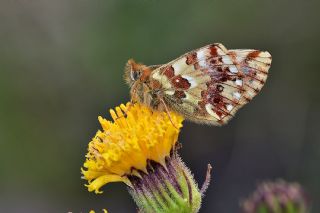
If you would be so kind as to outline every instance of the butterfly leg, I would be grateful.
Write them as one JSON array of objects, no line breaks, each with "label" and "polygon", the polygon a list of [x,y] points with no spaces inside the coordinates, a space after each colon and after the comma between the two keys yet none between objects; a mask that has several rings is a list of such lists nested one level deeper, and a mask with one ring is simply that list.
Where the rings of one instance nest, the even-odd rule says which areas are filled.
[{"label": "butterfly leg", "polygon": [[127,112],[131,110],[129,109],[137,102],[135,101],[131,98],[129,104],[125,107],[125,111],[122,107],[123,115],[120,116],[115,119],[117,120],[124,117],[125,119],[127,116]]},{"label": "butterfly leg", "polygon": [[174,127],[177,129],[179,129],[174,123],[171,116],[166,104],[162,98],[159,99],[163,105],[166,112],[169,118],[169,119]]},{"label": "butterfly leg", "polygon": [[127,108],[127,111],[126,112],[130,111],[130,108],[136,103],[138,102],[134,101],[131,97],[129,104]]}]

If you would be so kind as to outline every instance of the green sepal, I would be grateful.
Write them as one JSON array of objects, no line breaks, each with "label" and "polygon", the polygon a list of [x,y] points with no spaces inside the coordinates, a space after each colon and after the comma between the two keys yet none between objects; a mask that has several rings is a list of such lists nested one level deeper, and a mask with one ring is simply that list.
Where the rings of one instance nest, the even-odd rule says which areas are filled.
[{"label": "green sepal", "polygon": [[153,163],[147,174],[141,174],[141,178],[132,178],[131,180],[133,187],[129,189],[129,190],[139,209],[139,212],[148,213],[171,213],[175,212],[184,213],[197,213],[199,210],[201,205],[202,195],[197,184],[194,180],[193,176],[189,170],[177,155],[173,155],[166,163],[165,167],[159,164]]}]

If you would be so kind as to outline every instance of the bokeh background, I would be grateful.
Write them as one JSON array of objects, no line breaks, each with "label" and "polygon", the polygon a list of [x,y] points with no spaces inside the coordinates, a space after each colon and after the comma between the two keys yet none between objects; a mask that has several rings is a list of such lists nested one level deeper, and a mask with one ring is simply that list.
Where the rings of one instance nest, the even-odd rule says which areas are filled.
[{"label": "bokeh background", "polygon": [[200,184],[203,182],[207,163],[213,164],[213,179],[203,203],[202,212],[232,213],[239,212],[239,201],[250,193],[261,180],[282,178],[289,181],[298,181],[305,187],[314,201],[313,212],[320,212],[320,109],[320,70],[319,53],[320,23],[319,12],[320,4],[318,0],[270,0],[266,1],[252,0],[212,0],[186,1],[152,0],[109,0],[1,0],[0,7],[0,212],[87,212],[91,209],[100,210],[106,207],[111,213],[126,212],[136,212],[134,204],[122,183],[107,184],[102,195],[87,192],[84,180],[80,180],[80,168],[84,161],[88,142],[100,127],[97,120],[98,114],[109,118],[108,109],[129,100],[129,91],[122,78],[124,64],[131,57],[146,64],[165,63],[192,49],[214,42],[221,42],[228,48],[252,48],[270,51],[274,57],[268,81],[262,91],[252,102],[242,109],[228,125],[223,127],[207,127],[186,122],[180,137],[183,147],[180,153]]}]

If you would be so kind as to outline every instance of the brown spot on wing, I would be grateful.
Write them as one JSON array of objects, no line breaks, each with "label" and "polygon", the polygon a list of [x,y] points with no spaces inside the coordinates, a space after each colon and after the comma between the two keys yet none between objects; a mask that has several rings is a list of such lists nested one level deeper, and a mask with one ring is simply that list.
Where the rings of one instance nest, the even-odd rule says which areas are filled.
[{"label": "brown spot on wing", "polygon": [[219,72],[222,72],[223,71],[222,67],[218,67],[215,69]]},{"label": "brown spot on wing", "polygon": [[246,96],[243,96],[246,101],[246,102],[250,102],[251,100],[252,99]]},{"label": "brown spot on wing", "polygon": [[174,75],[174,68],[171,66],[166,66],[168,67],[164,67],[162,70],[163,74],[169,78],[169,79],[173,77]]},{"label": "brown spot on wing", "polygon": [[198,53],[194,52],[189,54],[186,56],[187,60],[186,58],[186,63],[187,65],[194,64],[197,60],[197,54]]},{"label": "brown spot on wing", "polygon": [[218,56],[217,47],[213,45],[213,46],[210,47],[210,52],[211,56],[217,56],[217,54]]},{"label": "brown spot on wing", "polygon": [[254,58],[258,57],[261,52],[261,51],[256,50],[254,51],[253,51],[247,55],[247,58]]},{"label": "brown spot on wing", "polygon": [[180,75],[173,77],[171,80],[171,82],[175,88],[182,89],[186,90],[189,89],[191,85],[189,81],[181,76],[182,75]]},{"label": "brown spot on wing", "polygon": [[222,85],[217,85],[217,91],[222,92],[224,88]]},{"label": "brown spot on wing", "polygon": [[213,98],[212,101],[213,103],[218,104],[221,102],[222,102],[222,98],[219,96],[217,96]]},{"label": "brown spot on wing", "polygon": [[184,91],[175,91],[174,95],[177,99],[181,99],[186,97],[186,95]]}]

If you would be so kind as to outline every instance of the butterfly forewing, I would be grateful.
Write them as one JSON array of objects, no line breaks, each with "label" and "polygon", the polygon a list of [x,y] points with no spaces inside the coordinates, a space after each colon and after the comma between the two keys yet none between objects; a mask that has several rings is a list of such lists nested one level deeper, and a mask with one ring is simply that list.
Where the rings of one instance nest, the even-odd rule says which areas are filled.
[{"label": "butterfly forewing", "polygon": [[226,123],[235,113],[240,108],[254,97],[261,89],[266,81],[271,62],[271,56],[268,52],[264,52],[256,50],[228,50],[221,44],[212,44],[190,52],[154,70],[151,75],[152,79],[159,81],[162,86],[163,98],[170,108],[182,114],[189,119],[201,123],[206,123],[218,125]]}]

